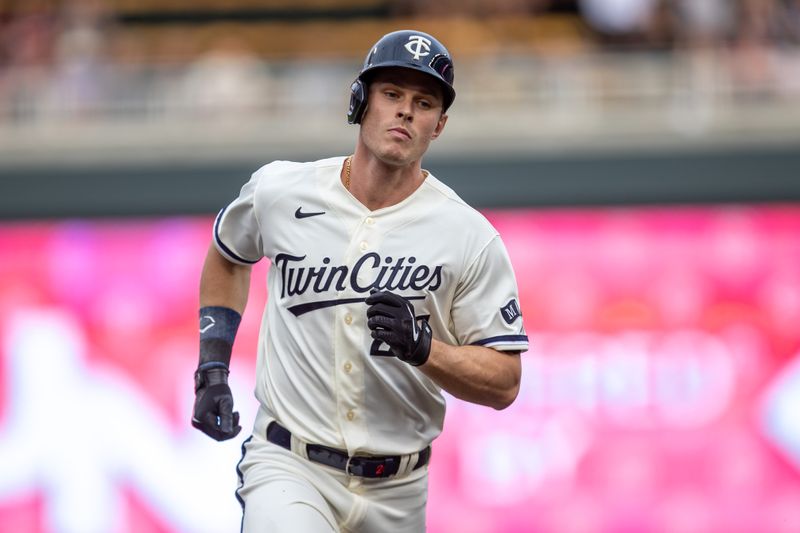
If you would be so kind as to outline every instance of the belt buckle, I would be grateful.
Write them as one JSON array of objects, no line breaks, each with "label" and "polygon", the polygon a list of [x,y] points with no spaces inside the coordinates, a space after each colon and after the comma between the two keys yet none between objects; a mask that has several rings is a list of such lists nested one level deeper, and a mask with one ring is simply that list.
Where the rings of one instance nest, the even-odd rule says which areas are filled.
[{"label": "belt buckle", "polygon": [[353,456],[348,455],[348,456],[345,467],[345,471],[347,475],[356,477],[354,476],[358,475],[351,471],[351,462],[353,458]]}]

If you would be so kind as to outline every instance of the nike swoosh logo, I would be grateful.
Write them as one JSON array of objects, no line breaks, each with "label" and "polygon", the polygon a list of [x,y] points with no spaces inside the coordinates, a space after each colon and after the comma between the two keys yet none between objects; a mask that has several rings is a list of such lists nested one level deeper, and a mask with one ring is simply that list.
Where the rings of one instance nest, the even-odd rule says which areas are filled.
[{"label": "nike swoosh logo", "polygon": [[298,207],[294,214],[297,219],[301,219],[325,214],[325,212],[302,212],[302,207]]}]

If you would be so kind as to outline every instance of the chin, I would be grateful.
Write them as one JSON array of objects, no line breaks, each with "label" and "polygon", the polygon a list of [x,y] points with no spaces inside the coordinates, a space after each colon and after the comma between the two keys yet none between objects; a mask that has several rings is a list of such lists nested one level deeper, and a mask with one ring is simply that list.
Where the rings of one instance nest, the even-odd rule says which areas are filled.
[{"label": "chin", "polygon": [[391,166],[395,166],[399,167],[407,165],[414,160],[407,154],[399,153],[394,151],[389,151],[376,154],[379,159],[384,163]]},{"label": "chin", "polygon": [[409,150],[408,147],[402,146],[404,147],[390,147],[387,149],[380,152],[378,157],[387,164],[390,164],[396,166],[406,166],[415,162],[421,159],[424,153],[417,150]]}]

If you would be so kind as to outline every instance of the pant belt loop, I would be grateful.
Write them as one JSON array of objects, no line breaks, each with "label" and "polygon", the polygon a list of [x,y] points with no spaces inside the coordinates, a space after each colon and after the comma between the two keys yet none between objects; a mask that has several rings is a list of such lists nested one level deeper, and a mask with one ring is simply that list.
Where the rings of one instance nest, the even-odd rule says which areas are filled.
[{"label": "pant belt loop", "polygon": [[307,447],[307,443],[296,437],[294,433],[292,433],[290,442],[291,444],[291,451],[296,454],[305,459],[308,459]]},{"label": "pant belt loop", "polygon": [[411,473],[414,467],[417,463],[419,457],[419,453],[412,453],[412,454],[401,456],[399,467],[395,477],[402,477],[406,476]]}]

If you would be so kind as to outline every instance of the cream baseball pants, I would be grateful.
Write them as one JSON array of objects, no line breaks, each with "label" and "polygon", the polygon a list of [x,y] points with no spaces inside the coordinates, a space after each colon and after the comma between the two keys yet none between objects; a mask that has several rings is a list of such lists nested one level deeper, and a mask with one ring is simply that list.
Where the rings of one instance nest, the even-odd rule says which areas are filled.
[{"label": "cream baseball pants", "polygon": [[416,533],[425,531],[425,509],[427,498],[427,465],[402,476],[386,478],[363,478],[350,475],[341,470],[314,462],[266,440],[266,427],[271,419],[260,408],[253,433],[244,443],[242,459],[238,465],[239,485],[237,496],[243,508],[242,533],[278,533],[379,532]]}]

